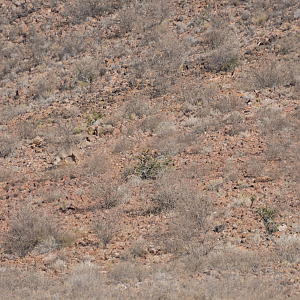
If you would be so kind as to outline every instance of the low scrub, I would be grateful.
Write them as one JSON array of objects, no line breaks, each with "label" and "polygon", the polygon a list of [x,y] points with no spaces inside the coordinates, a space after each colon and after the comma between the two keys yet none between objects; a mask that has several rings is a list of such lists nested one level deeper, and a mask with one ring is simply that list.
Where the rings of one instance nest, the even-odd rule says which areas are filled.
[{"label": "low scrub", "polygon": [[154,157],[152,153],[151,154],[150,149],[146,149],[148,150],[143,151],[141,155],[136,157],[138,160],[138,162],[134,168],[133,171],[134,174],[140,176],[142,180],[143,179],[155,179],[159,172],[160,172],[170,166],[170,165],[172,161],[171,157],[160,160],[159,159]]},{"label": "low scrub", "polygon": [[[64,232],[43,213],[38,213],[31,206],[20,207],[20,210],[13,215],[9,230],[4,235],[4,241],[3,245],[6,252],[19,255],[20,256],[24,256],[40,245],[42,245],[43,253],[48,252],[57,248],[68,245],[71,241],[71,237]],[[46,250],[45,248],[48,243],[50,249]]]}]

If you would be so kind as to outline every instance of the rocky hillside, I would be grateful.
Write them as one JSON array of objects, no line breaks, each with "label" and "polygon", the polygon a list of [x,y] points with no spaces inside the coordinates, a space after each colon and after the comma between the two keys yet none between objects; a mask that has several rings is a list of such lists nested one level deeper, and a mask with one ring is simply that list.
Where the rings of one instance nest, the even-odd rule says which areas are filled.
[{"label": "rocky hillside", "polygon": [[[299,299],[300,237],[299,202],[300,194],[300,63],[300,4],[298,0],[70,0],[2,0],[0,6],[0,299]],[[69,145],[78,148],[79,155],[67,150]],[[57,154],[62,160],[56,165],[51,163]]]}]

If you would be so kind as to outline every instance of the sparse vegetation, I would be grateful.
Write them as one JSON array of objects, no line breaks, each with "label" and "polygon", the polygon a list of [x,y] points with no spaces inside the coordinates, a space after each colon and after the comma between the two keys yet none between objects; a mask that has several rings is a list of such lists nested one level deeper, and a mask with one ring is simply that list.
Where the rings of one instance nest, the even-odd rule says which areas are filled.
[{"label": "sparse vegetation", "polygon": [[120,201],[119,200],[117,189],[117,186],[109,180],[105,180],[107,181],[102,181],[95,183],[91,190],[91,194],[93,198],[98,200],[101,208],[105,209],[109,209],[116,206]]},{"label": "sparse vegetation", "polygon": [[276,210],[268,208],[268,204],[267,203],[265,207],[261,207],[257,209],[257,212],[261,217],[264,223],[264,225],[268,234],[271,234],[277,231],[277,226],[275,222],[273,221],[276,216],[277,212]]},{"label": "sparse vegetation", "polygon": [[[300,42],[299,33],[300,5],[298,0],[207,0],[203,1],[163,0],[33,0],[19,1],[1,0],[0,11],[0,284],[0,299],[193,299],[299,299],[299,260],[300,130],[299,96],[300,86]],[[80,151],[74,156],[73,150],[61,151],[66,145],[76,145]],[[57,163],[68,155],[64,163]]]},{"label": "sparse vegetation", "polygon": [[19,211],[15,213],[12,219],[9,230],[4,235],[4,241],[3,245],[6,252],[19,255],[24,256],[37,247],[41,250],[43,248],[42,252],[48,252],[61,247],[69,245],[72,239],[47,217],[42,213],[35,212],[33,208],[28,206],[24,207],[21,207]]},{"label": "sparse vegetation", "polygon": [[114,237],[118,230],[118,216],[116,215],[111,215],[113,216],[102,217],[104,218],[98,217],[100,218],[95,219],[94,225],[94,229],[96,233],[98,236],[100,243],[101,243],[105,246],[107,246],[111,241]]},{"label": "sparse vegetation", "polygon": [[143,151],[141,155],[135,158],[139,160],[133,170],[133,174],[135,174],[141,177],[141,179],[156,179],[156,176],[163,170],[169,167],[172,161],[171,157],[160,160],[159,159],[154,157],[150,150],[151,149],[148,149]]}]

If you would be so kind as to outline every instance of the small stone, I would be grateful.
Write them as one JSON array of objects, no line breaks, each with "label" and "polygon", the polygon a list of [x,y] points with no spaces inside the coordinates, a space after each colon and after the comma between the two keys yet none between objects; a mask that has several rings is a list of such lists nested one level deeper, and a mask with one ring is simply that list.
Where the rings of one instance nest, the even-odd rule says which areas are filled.
[{"label": "small stone", "polygon": [[216,233],[220,233],[221,232],[225,229],[225,225],[222,224],[222,225],[215,226],[214,230]]},{"label": "small stone", "polygon": [[158,251],[154,248],[152,246],[150,249],[149,247],[149,252],[152,254],[154,254]]},{"label": "small stone", "polygon": [[37,136],[36,136],[33,141],[33,144],[37,146],[41,146],[43,141],[43,139],[41,137]]},{"label": "small stone", "polygon": [[207,275],[210,275],[211,274],[211,270],[204,270],[204,272],[203,273]]},{"label": "small stone", "polygon": [[283,232],[285,232],[287,229],[287,225],[285,224],[282,225],[277,227],[278,229],[278,231]]}]

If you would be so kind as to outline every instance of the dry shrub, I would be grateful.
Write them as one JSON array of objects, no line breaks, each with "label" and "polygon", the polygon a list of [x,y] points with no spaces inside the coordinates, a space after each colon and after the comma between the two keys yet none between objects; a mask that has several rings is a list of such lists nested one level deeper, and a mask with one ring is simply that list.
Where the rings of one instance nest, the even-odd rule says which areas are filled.
[{"label": "dry shrub", "polygon": [[139,257],[145,257],[146,252],[145,249],[145,241],[141,239],[140,240],[134,241],[130,246],[128,250],[128,251],[130,254],[130,256],[134,258]]},{"label": "dry shrub", "polygon": [[57,181],[61,180],[65,177],[70,177],[72,173],[74,170],[74,166],[66,166],[68,167],[63,166],[63,168],[50,166],[48,169],[46,169],[41,178],[41,180],[45,181],[50,180]]},{"label": "dry shrub", "polygon": [[300,248],[300,240],[298,236],[296,235],[287,235],[285,234],[280,236],[280,237],[277,241],[278,248],[276,249],[276,253],[280,259],[284,261],[288,261],[290,263],[298,263],[300,260],[299,254]]},{"label": "dry shrub", "polygon": [[64,122],[66,123],[61,122],[60,117],[61,119],[61,114],[60,112],[57,116],[57,120],[54,122],[56,126],[51,127],[50,131],[48,127],[43,130],[48,130],[48,131],[44,133],[45,138],[45,142],[50,145],[50,151],[57,151],[57,148],[67,146],[65,145],[73,144],[77,144],[80,140],[81,139],[80,135],[74,135],[74,129],[76,126],[71,122]]},{"label": "dry shrub", "polygon": [[222,280],[209,276],[200,286],[196,285],[204,291],[205,298],[201,299],[217,299],[246,300],[256,299],[258,300],[271,299],[275,300],[288,299],[297,299],[298,295],[294,297],[289,297],[282,288],[279,282],[267,280],[256,276],[250,275],[243,277],[237,274],[233,273]]},{"label": "dry shrub", "polygon": [[176,178],[175,173],[170,176],[173,177],[172,183],[167,181],[168,177],[162,179],[161,182],[156,189],[159,189],[154,201],[159,212],[168,209],[175,209],[170,222],[168,238],[164,237],[162,241],[166,249],[170,251],[183,252],[189,253],[194,251],[203,255],[209,253],[214,246],[214,241],[210,238],[209,231],[208,219],[211,213],[212,200],[202,194],[194,187],[182,180],[181,181]]},{"label": "dry shrub", "polygon": [[284,160],[281,164],[284,171],[295,181],[299,182],[300,176],[300,158],[299,143],[296,143],[290,147],[289,151],[286,151],[286,149],[281,148],[281,156]]},{"label": "dry shrub", "polygon": [[276,135],[279,131],[283,131],[287,132],[292,126],[290,120],[283,115],[282,114],[280,109],[278,108],[269,108],[267,109],[261,109],[258,114],[258,123],[260,126],[263,132],[263,134],[272,134],[276,133]]},{"label": "dry shrub", "polygon": [[92,85],[99,75],[100,69],[101,67],[99,62],[97,59],[90,57],[84,57],[76,62],[73,68],[72,72],[74,75],[75,82],[81,85],[82,87],[89,86],[91,92]]},{"label": "dry shrub", "polygon": [[51,203],[57,201],[64,196],[65,196],[65,194],[61,189],[57,188],[53,189],[54,188],[50,189],[43,189],[38,192],[39,196],[41,197],[42,203]]},{"label": "dry shrub", "polygon": [[152,144],[152,148],[156,149],[161,154],[165,156],[174,156],[184,151],[189,148],[193,145],[197,145],[198,139],[197,133],[195,132],[181,134],[177,134],[174,130],[171,130],[167,131],[167,130],[158,134],[157,137]]},{"label": "dry shrub", "polygon": [[[164,33],[162,35],[158,32],[151,32],[156,34],[153,38],[155,40],[150,43],[152,44],[146,54],[145,63],[140,62],[136,68],[139,72],[138,76],[145,77],[150,81],[151,89],[150,95],[153,99],[164,95],[173,88],[175,78],[179,76],[179,72],[180,67],[184,61],[184,55],[181,54],[185,52],[185,45],[175,36]],[[167,27],[167,22],[166,23],[161,25]]]},{"label": "dry shrub", "polygon": [[298,36],[288,35],[290,36],[286,36],[281,39],[278,39],[276,42],[276,47],[279,54],[285,55],[289,54],[293,52],[297,49],[298,40]]},{"label": "dry shrub", "polygon": [[241,99],[237,97],[230,97],[226,96],[228,97],[215,98],[213,101],[212,100],[210,105],[214,110],[218,110],[222,113],[226,113],[241,109],[244,105],[244,103],[242,103]]},{"label": "dry shrub", "polygon": [[0,173],[0,182],[6,182],[10,181],[13,177],[14,174],[12,170],[9,169],[5,169],[3,168]]},{"label": "dry shrub", "polygon": [[170,128],[170,124],[167,121],[167,120],[166,116],[162,115],[153,115],[155,116],[150,116],[144,119],[141,123],[139,128],[144,132],[146,131],[155,132],[159,131],[163,131]]},{"label": "dry shrub", "polygon": [[127,118],[131,119],[135,119],[136,117],[140,118],[144,116],[142,115],[148,115],[150,112],[150,106],[149,99],[142,95],[138,96],[140,97],[136,96],[133,100],[127,102],[125,106],[124,116]]},{"label": "dry shrub", "polygon": [[249,251],[242,250],[232,247],[233,248],[216,249],[204,257],[201,253],[202,252],[194,251],[182,259],[184,263],[186,269],[192,272],[196,272],[200,270],[206,269],[222,271],[227,271],[234,272],[238,274],[244,275],[252,271],[261,267],[271,266],[274,261],[275,257],[271,257],[260,253]]},{"label": "dry shrub", "polygon": [[259,67],[258,68],[254,70],[255,69],[252,70],[250,78],[252,79],[252,84],[253,88],[262,88],[260,89],[267,88],[272,88],[279,85],[283,85],[285,83],[290,80],[289,79],[288,72],[284,63],[281,63],[275,60],[273,61],[261,62]]},{"label": "dry shrub", "polygon": [[109,272],[107,278],[108,276],[108,282],[111,282],[117,284],[131,284],[135,283],[140,282],[150,273],[148,268],[145,266],[137,264],[133,264],[129,262],[125,262],[114,266]]},{"label": "dry shrub", "polygon": [[0,116],[0,125],[2,125],[6,124],[7,121],[17,116],[23,115],[25,113],[30,110],[30,107],[25,105],[20,105],[16,106],[12,106],[5,108],[3,108],[1,113]]},{"label": "dry shrub", "polygon": [[245,131],[246,131],[246,126],[244,123],[245,121],[243,116],[238,112],[234,111],[224,117],[222,121],[223,123],[224,124],[229,125],[228,134],[228,135],[233,136]]},{"label": "dry shrub", "polygon": [[152,148],[157,149],[160,154],[166,156],[174,156],[181,152],[182,146],[183,145],[178,144],[178,137],[176,133],[172,130],[168,131],[167,131],[160,133],[152,144]]},{"label": "dry shrub", "polygon": [[156,194],[152,199],[153,206],[151,209],[155,212],[165,212],[163,211],[174,209],[181,196],[180,193],[180,189],[179,185],[178,174],[170,172],[165,172],[160,175],[155,185]]},{"label": "dry shrub", "polygon": [[266,164],[258,159],[259,158],[254,158],[246,164],[246,173],[248,177],[252,177],[256,178],[261,176],[264,174],[266,166]]},{"label": "dry shrub", "polygon": [[170,75],[179,68],[179,67],[183,62],[183,57],[182,53],[185,53],[185,48],[181,41],[176,38],[178,37],[172,36],[161,35],[156,41],[153,46],[153,53],[150,54],[148,62],[150,68],[154,70],[157,74],[166,76]]},{"label": "dry shrub", "polygon": [[60,43],[62,43],[60,47],[57,51],[57,54],[60,60],[66,60],[70,57],[72,57],[81,53],[82,52],[86,51],[87,45],[84,41],[84,36],[80,34],[75,34],[77,35],[72,35],[72,36],[65,39]]},{"label": "dry shrub", "polygon": [[55,225],[46,214],[40,212],[36,212],[31,206],[24,206],[12,216],[12,220],[8,232],[4,234],[4,241],[3,245],[6,252],[13,253],[22,256],[24,256],[42,243],[44,244],[44,252],[45,250],[46,240],[52,239],[52,246],[47,248],[51,251],[55,242],[55,248],[63,246],[70,242],[71,238],[58,227],[56,223]]},{"label": "dry shrub", "polygon": [[62,290],[58,283],[54,280],[45,275],[41,272],[34,270],[27,271],[23,271],[19,269],[2,267],[0,270],[0,287],[1,299],[5,300],[16,299],[32,299],[30,300],[46,299],[49,294],[57,294],[63,291]]},{"label": "dry shrub", "polygon": [[108,289],[105,283],[105,276],[102,271],[99,267],[89,262],[85,262],[80,264],[74,268],[72,274],[66,279],[67,287],[66,294],[64,295],[65,299],[97,299],[100,295],[105,299],[109,299],[107,293]]},{"label": "dry shrub", "polygon": [[267,144],[267,148],[265,151],[266,158],[268,161],[275,160],[280,160],[285,158],[287,153],[286,154],[286,149],[282,144],[277,141],[271,141]]},{"label": "dry shrub", "polygon": [[136,26],[138,22],[142,22],[137,17],[137,12],[132,9],[132,7],[127,7],[119,11],[119,14],[118,14],[120,21],[120,30],[122,33],[126,33],[130,32],[133,28],[137,27],[138,29],[138,26]]},{"label": "dry shrub", "polygon": [[19,136],[21,139],[33,139],[36,135],[36,125],[34,123],[25,121],[18,126],[18,130]]},{"label": "dry shrub", "polygon": [[206,32],[206,41],[209,45],[211,50],[207,54],[206,59],[208,63],[208,68],[214,70],[219,71],[223,70],[233,72],[238,63],[239,54],[238,53],[238,44],[236,40],[232,34],[226,29],[217,28],[213,27]]},{"label": "dry shrub", "polygon": [[71,4],[71,3],[66,5],[65,16],[68,17],[72,17],[72,20],[74,24],[79,24],[86,21],[86,18],[90,17],[97,18],[97,17],[105,14],[108,13],[108,14],[113,13],[114,9],[120,7],[123,1],[121,0],[114,1],[108,0],[87,0],[79,1],[79,0]]},{"label": "dry shrub", "polygon": [[86,165],[87,171],[88,176],[91,176],[93,178],[96,176],[102,175],[106,173],[109,167],[109,165],[108,161],[110,161],[108,156],[103,152],[101,153],[92,155],[88,160]]},{"label": "dry shrub", "polygon": [[119,154],[127,151],[128,150],[132,149],[134,147],[134,143],[126,137],[121,137],[121,138],[117,140],[112,151],[113,154]]},{"label": "dry shrub", "polygon": [[121,201],[120,202],[121,195],[119,191],[116,183],[111,180],[104,180],[102,181],[97,181],[99,182],[94,181],[94,184],[90,191],[90,195],[91,195],[93,199],[97,200],[99,203],[99,208],[105,209],[109,209],[118,205]]},{"label": "dry shrub", "polygon": [[228,31],[223,29],[212,27],[207,30],[204,37],[205,37],[205,42],[209,45],[212,50],[216,49],[223,45],[226,40],[227,40],[229,35]]},{"label": "dry shrub", "polygon": [[241,177],[242,175],[240,169],[237,164],[237,163],[232,161],[232,162],[229,161],[225,166],[223,170],[223,177],[224,177],[226,181],[230,181],[234,182],[238,181]]},{"label": "dry shrub", "polygon": [[221,128],[222,124],[220,119],[219,117],[216,117],[212,118],[204,118],[200,119],[198,124],[196,125],[195,132],[198,134],[202,134],[202,133],[211,131],[212,132],[217,131]]},{"label": "dry shrub", "polygon": [[108,245],[115,235],[119,229],[119,223],[120,215],[115,213],[113,214],[107,215],[104,217],[99,217],[94,220],[94,229],[100,241],[104,246]]},{"label": "dry shrub", "polygon": [[12,136],[7,134],[2,134],[4,135],[0,136],[0,157],[5,158],[9,156],[13,151],[15,147],[15,141],[13,137]]},{"label": "dry shrub", "polygon": [[192,163],[188,164],[182,168],[182,178],[191,179],[201,180],[205,177],[206,173],[206,169],[205,171],[197,162],[190,162]]},{"label": "dry shrub", "polygon": [[201,194],[190,187],[183,187],[183,191],[179,200],[176,204],[176,208],[178,212],[177,217],[172,219],[171,228],[171,232],[176,250],[187,252],[195,251],[201,255],[206,255],[215,247],[214,241],[210,239],[208,232],[209,231],[208,218],[211,212],[211,200],[206,196]]},{"label": "dry shrub", "polygon": [[185,108],[190,108],[194,111],[196,105],[201,108],[197,111],[202,117],[206,116],[209,112],[207,109],[208,103],[211,99],[216,93],[216,86],[213,84],[202,84],[198,82],[196,84],[194,81],[188,82],[183,82],[180,78],[176,84],[179,88],[175,96],[175,101],[179,101],[179,102],[184,104]]},{"label": "dry shrub", "polygon": [[31,31],[31,38],[28,40],[30,41],[29,46],[31,50],[31,56],[33,59],[35,63],[35,65],[41,64],[45,59],[46,58],[51,46],[50,38],[40,33],[36,32],[34,28],[32,26]]},{"label": "dry shrub", "polygon": [[51,88],[51,82],[50,78],[46,78],[42,77],[44,78],[40,78],[36,84],[33,88],[32,92],[35,94],[33,98],[41,100],[40,104],[46,104],[52,101],[50,97],[50,101],[48,102],[49,101],[44,99],[47,99],[49,97],[52,86]]}]

